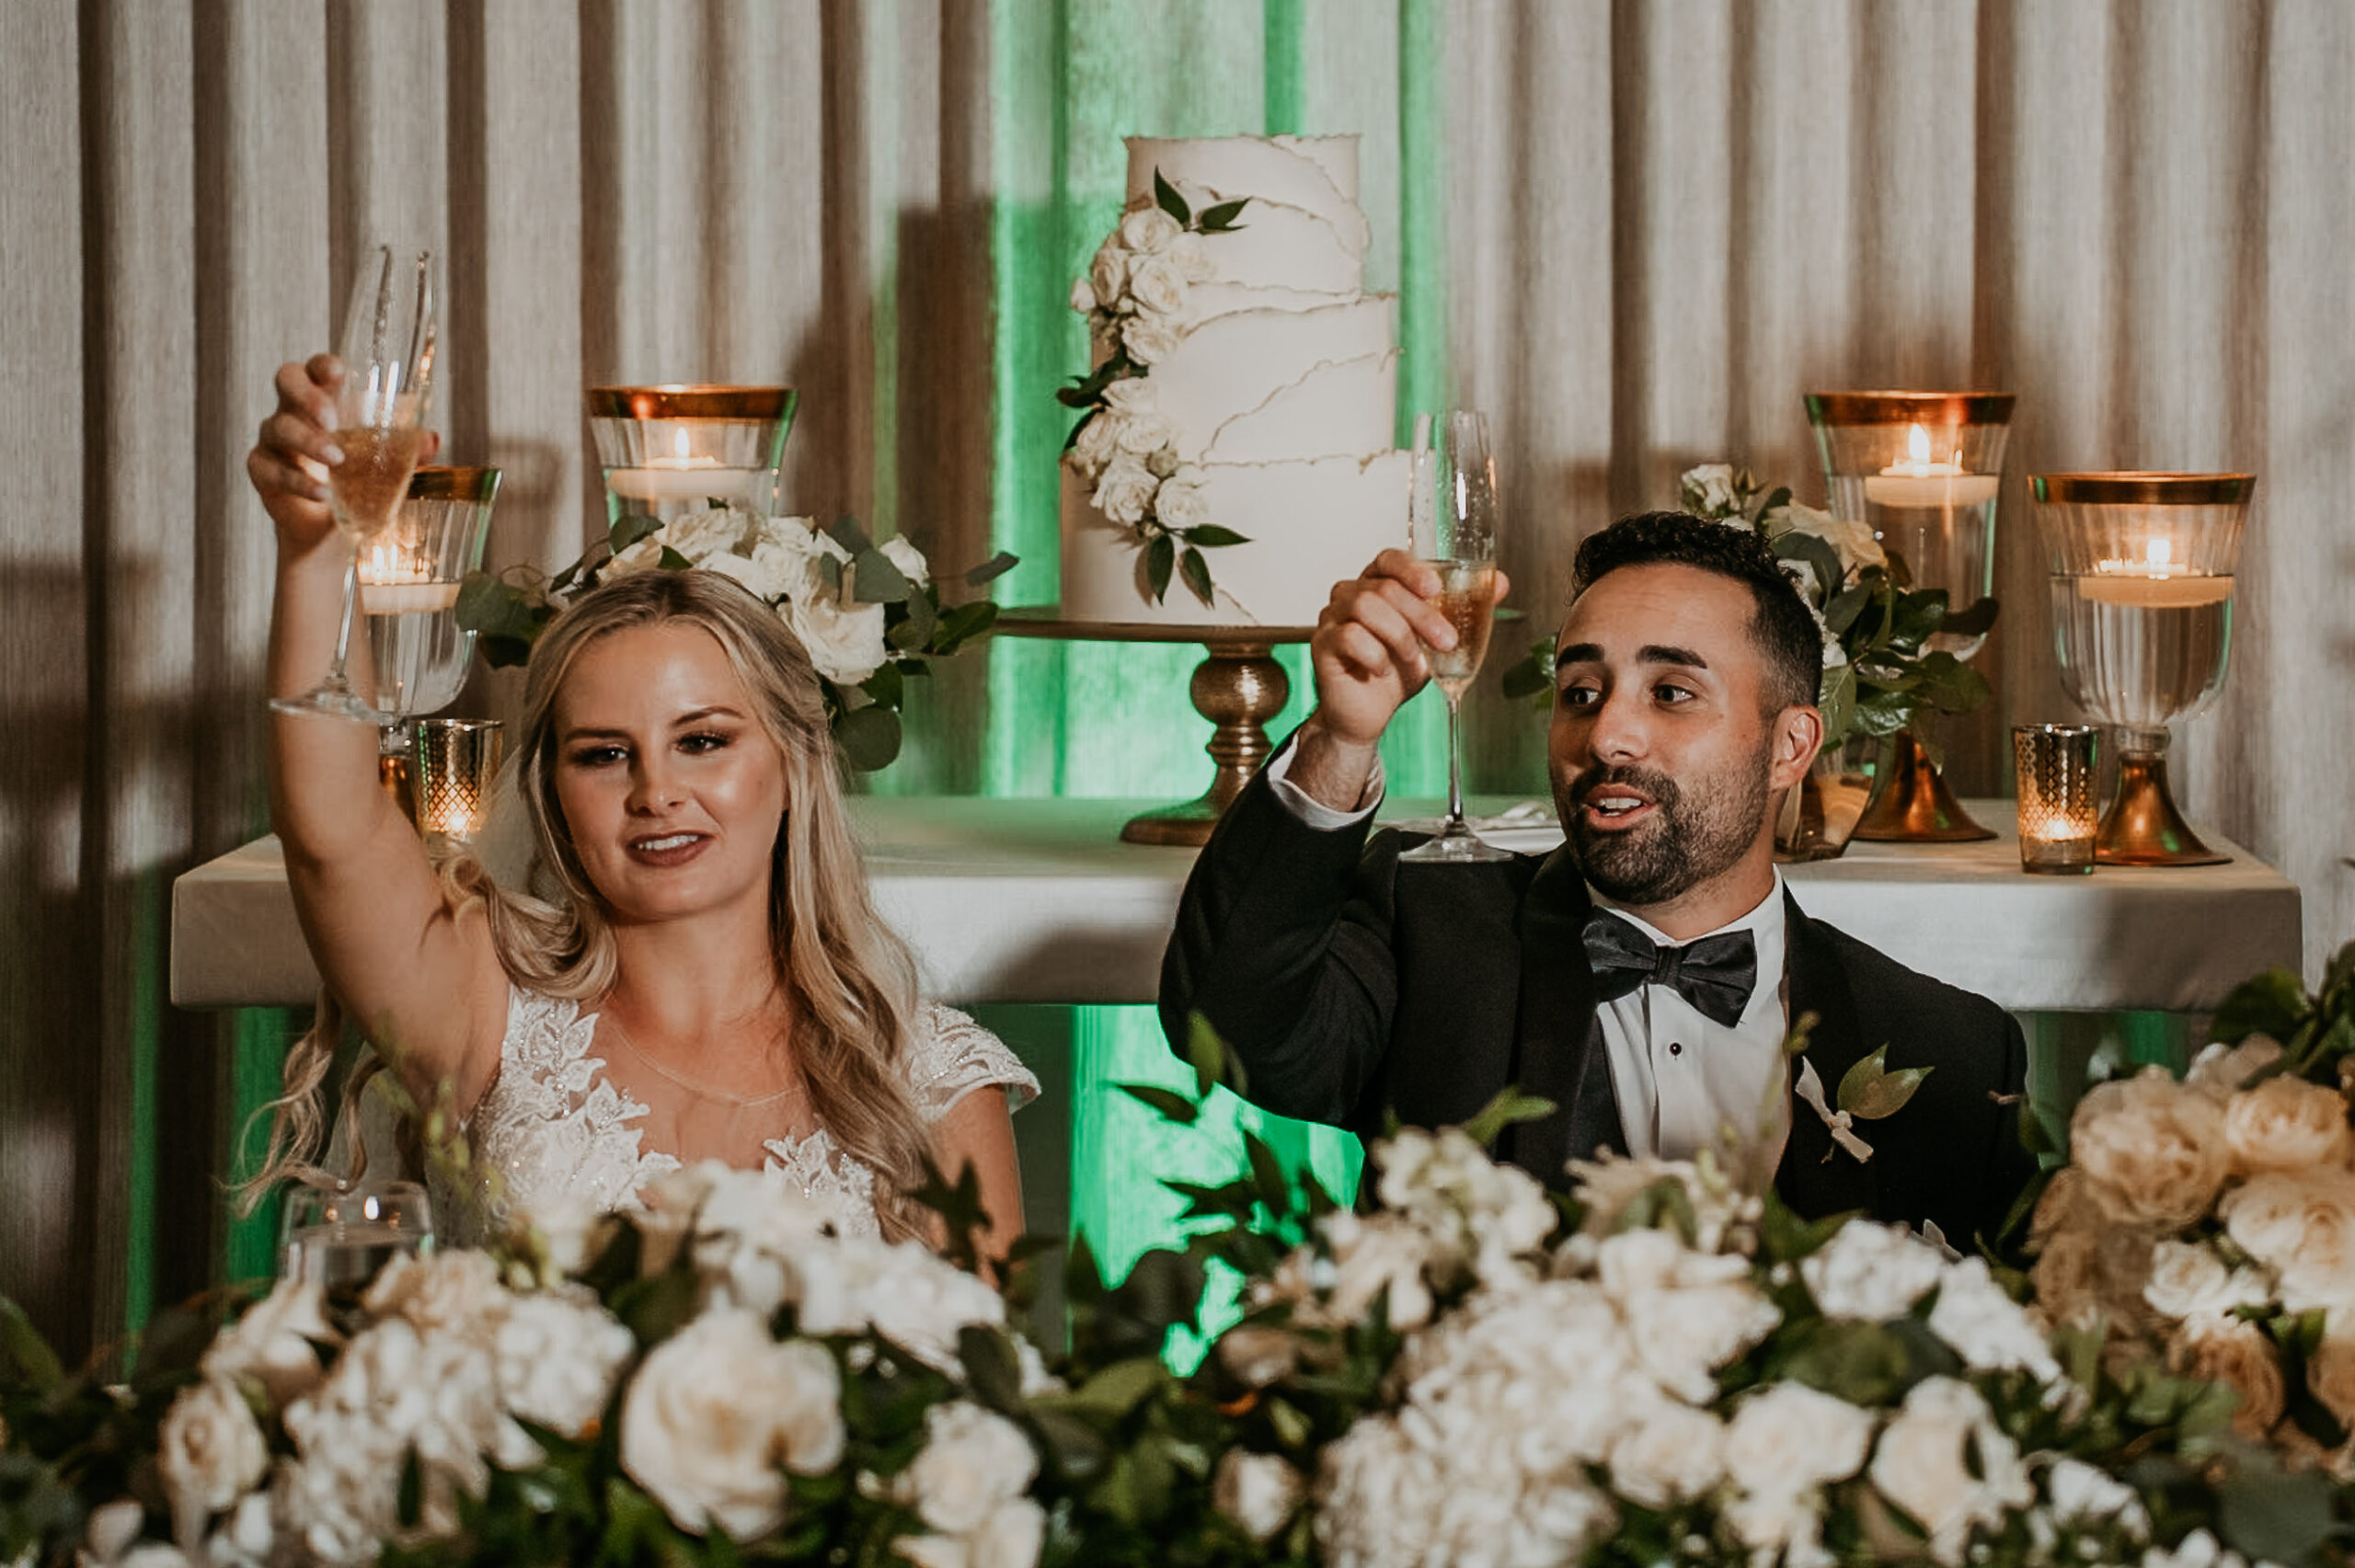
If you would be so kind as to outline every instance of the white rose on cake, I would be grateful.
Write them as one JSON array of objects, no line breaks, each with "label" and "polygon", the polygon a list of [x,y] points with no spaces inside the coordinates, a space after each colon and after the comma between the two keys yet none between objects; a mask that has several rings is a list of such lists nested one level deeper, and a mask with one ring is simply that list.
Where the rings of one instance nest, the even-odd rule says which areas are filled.
[{"label": "white rose on cake", "polygon": [[1151,255],[1166,249],[1185,232],[1178,221],[1156,206],[1143,208],[1129,213],[1122,219],[1118,232],[1120,242],[1131,252]]},{"label": "white rose on cake", "polygon": [[1143,457],[1170,443],[1171,427],[1160,409],[1155,394],[1146,379],[1140,377],[1124,377],[1112,382],[1104,391],[1104,406],[1112,418],[1114,441],[1120,452]]},{"label": "white rose on cake", "polygon": [[1127,303],[1126,296],[1129,259],[1127,253],[1115,240],[1108,240],[1097,251],[1093,258],[1087,282],[1099,308],[1108,313],[1119,313]]},{"label": "white rose on cake", "polygon": [[1163,482],[1155,501],[1155,515],[1163,524],[1173,530],[1188,529],[1210,521],[1208,498],[1201,484],[1202,475],[1200,470],[1189,465],[1180,465]]},{"label": "white rose on cake", "polygon": [[1124,451],[1109,460],[1097,481],[1092,501],[1109,521],[1124,525],[1134,525],[1142,521],[1154,503],[1160,483],[1140,459]]},{"label": "white rose on cake", "polygon": [[1177,331],[1164,315],[1139,313],[1125,319],[1120,329],[1121,341],[1131,359],[1141,364],[1149,365],[1160,362],[1175,351],[1178,338]]}]

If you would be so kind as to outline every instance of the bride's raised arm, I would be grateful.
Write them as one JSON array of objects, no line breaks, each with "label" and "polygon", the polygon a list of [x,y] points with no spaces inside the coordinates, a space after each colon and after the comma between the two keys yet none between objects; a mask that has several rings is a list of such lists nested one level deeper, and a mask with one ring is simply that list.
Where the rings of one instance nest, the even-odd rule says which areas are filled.
[{"label": "bride's raised arm", "polygon": [[[329,990],[424,1104],[449,1081],[462,1114],[473,1105],[495,1069],[505,1016],[507,986],[479,904],[454,913],[418,835],[377,782],[378,733],[368,725],[334,716],[272,713],[270,753],[271,820],[282,845],[290,885],[310,950]],[[339,458],[331,426],[341,364],[323,354],[278,372],[278,408],[264,421],[248,462],[248,474],[276,529],[277,566],[267,677],[271,697],[297,695],[314,684],[331,662],[350,546],[334,525],[327,500],[327,468]],[[364,637],[353,648],[351,678],[363,695],[371,690]]]}]

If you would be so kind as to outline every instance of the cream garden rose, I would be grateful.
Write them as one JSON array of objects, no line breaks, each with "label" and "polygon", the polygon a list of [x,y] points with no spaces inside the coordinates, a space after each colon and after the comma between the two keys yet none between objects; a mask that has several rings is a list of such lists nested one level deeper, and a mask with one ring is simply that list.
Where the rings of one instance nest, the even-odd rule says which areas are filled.
[{"label": "cream garden rose", "polygon": [[707,1311],[649,1354],[629,1391],[621,1417],[620,1457],[623,1469],[652,1495],[680,1528],[700,1531],[717,1525],[738,1541],[753,1541],[775,1530],[787,1517],[786,1469],[803,1475],[823,1473],[840,1459],[846,1435],[840,1413],[840,1377],[831,1354],[812,1341],[774,1342],[763,1319],[748,1310],[723,1308]]},{"label": "cream garden rose", "polygon": [[2164,1068],[2154,1066],[2127,1080],[2097,1085],[2082,1098],[2071,1120],[2071,1157],[2093,1198],[2112,1221],[2178,1230],[2206,1215],[2230,1172],[2230,1155],[2223,1136],[2223,1111],[2211,1098],[2176,1082]]},{"label": "cream garden rose", "polygon": [[2227,1194],[2217,1210],[2234,1243],[2275,1273],[2282,1304],[2292,1311],[2355,1306],[2355,1174],[2341,1169],[2321,1168],[2296,1173],[2270,1172],[2257,1175]]},{"label": "cream garden rose", "polygon": [[270,1292],[214,1340],[201,1360],[201,1369],[207,1377],[236,1384],[250,1382],[259,1388],[273,1407],[281,1407],[316,1387],[325,1374],[316,1346],[340,1345],[342,1336],[325,1321],[323,1293],[317,1282],[282,1278]]},{"label": "cream garden rose", "polygon": [[266,1440],[243,1397],[231,1383],[217,1378],[208,1378],[182,1392],[166,1413],[158,1432],[157,1467],[173,1512],[175,1535],[185,1551],[194,1549],[210,1516],[231,1506],[260,1482],[270,1465]]},{"label": "cream garden rose", "polygon": [[2224,1106],[2223,1131],[2236,1173],[2273,1171],[2297,1172],[2318,1166],[2347,1166],[2355,1151],[2355,1130],[2349,1127],[2347,1101],[2334,1090],[2290,1076],[2276,1076],[2234,1093]]},{"label": "cream garden rose", "polygon": [[2286,1387],[2278,1353],[2265,1333],[2254,1324],[2231,1317],[2205,1315],[2184,1322],[2167,1346],[2167,1366],[2180,1374],[2229,1385],[2239,1396],[2240,1403],[2234,1415],[2234,1429],[2253,1441],[2262,1441],[2280,1421],[2286,1403]]},{"label": "cream garden rose", "polygon": [[2015,1444],[1997,1425],[1984,1398],[1966,1382],[1936,1376],[1915,1385],[1881,1436],[1867,1472],[1876,1489],[1927,1530],[1930,1553],[1941,1563],[1959,1564],[1974,1527],[2000,1524],[2007,1508],[2027,1505],[2035,1496]]}]

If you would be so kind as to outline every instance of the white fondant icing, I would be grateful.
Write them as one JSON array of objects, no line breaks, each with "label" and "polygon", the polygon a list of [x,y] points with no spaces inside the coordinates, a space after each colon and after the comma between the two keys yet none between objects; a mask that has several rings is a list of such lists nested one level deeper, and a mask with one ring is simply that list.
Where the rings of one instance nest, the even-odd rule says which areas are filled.
[{"label": "white fondant icing", "polygon": [[1390,451],[1364,460],[1345,457],[1305,462],[1205,465],[1202,471],[1210,520],[1246,536],[1250,543],[1204,552],[1221,592],[1215,608],[1206,608],[1174,577],[1163,603],[1154,604],[1145,590],[1144,553],[1132,530],[1106,521],[1089,502],[1086,487],[1066,466],[1063,474],[1061,613],[1067,619],[1109,624],[1314,625],[1335,583],[1357,575],[1382,549],[1407,546],[1409,453]]},{"label": "white fondant icing", "polygon": [[1062,612],[1066,619],[1113,624],[1312,626],[1336,582],[1356,575],[1384,548],[1407,544],[1407,454],[1393,452],[1396,366],[1392,298],[1362,293],[1362,267],[1372,231],[1357,204],[1357,138],[1130,139],[1129,210],[1153,205],[1157,170],[1198,213],[1218,202],[1248,198],[1235,232],[1201,237],[1212,277],[1190,283],[1176,342],[1156,354],[1141,389],[1162,419],[1188,482],[1200,486],[1202,519],[1244,535],[1249,543],[1204,550],[1219,593],[1206,608],[1175,575],[1163,602],[1153,602],[1146,578],[1147,548],[1133,528],[1107,520],[1092,503],[1092,485],[1066,463],[1062,473]]}]

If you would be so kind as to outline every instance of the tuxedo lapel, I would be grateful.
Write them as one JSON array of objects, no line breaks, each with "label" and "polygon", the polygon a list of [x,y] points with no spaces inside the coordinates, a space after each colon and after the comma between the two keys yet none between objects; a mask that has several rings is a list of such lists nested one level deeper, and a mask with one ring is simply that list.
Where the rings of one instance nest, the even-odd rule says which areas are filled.
[{"label": "tuxedo lapel", "polygon": [[1801,1216],[1811,1218],[1875,1207],[1878,1185],[1874,1166],[1837,1149],[1821,1115],[1795,1093],[1800,1060],[1812,1061],[1833,1109],[1842,1077],[1872,1048],[1865,1042],[1848,979],[1831,941],[1785,891],[1789,1011],[1794,1024],[1806,1013],[1815,1016],[1804,1058],[1790,1062],[1793,1089],[1787,1099],[1791,1127],[1775,1185],[1785,1202]]},{"label": "tuxedo lapel", "polygon": [[1530,884],[1519,910],[1520,982],[1511,1080],[1522,1093],[1545,1098],[1557,1107],[1548,1116],[1508,1129],[1500,1152],[1553,1189],[1565,1185],[1565,1165],[1570,1158],[1589,1158],[1601,1147],[1625,1148],[1616,1103],[1612,1092],[1605,1054],[1595,1034],[1596,994],[1583,944],[1584,922],[1591,906],[1585,881],[1567,845],[1545,859]]}]

